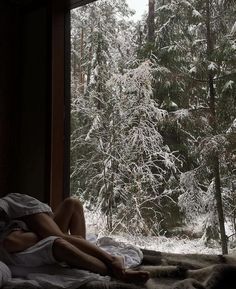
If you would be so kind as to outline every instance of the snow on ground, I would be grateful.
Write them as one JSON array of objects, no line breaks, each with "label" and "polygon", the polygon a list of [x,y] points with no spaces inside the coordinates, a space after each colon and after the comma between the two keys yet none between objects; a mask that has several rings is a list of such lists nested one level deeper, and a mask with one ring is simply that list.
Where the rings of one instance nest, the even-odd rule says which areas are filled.
[{"label": "snow on ground", "polygon": [[220,254],[220,248],[216,247],[210,248],[205,246],[204,241],[200,239],[196,239],[180,238],[174,237],[168,238],[163,236],[149,237],[145,237],[119,236],[113,235],[112,237],[117,240],[133,244],[139,247],[152,250],[165,252],[176,253],[181,253],[216,254]]},{"label": "snow on ground", "polygon": [[[111,237],[118,241],[119,241],[135,245],[142,248],[164,252],[179,253],[217,254],[222,253],[219,245],[212,246],[211,248],[207,247],[206,246],[201,238],[196,239],[182,238],[174,237],[168,238],[164,236],[157,236],[149,237],[141,236],[121,235],[109,234],[109,237]],[[106,235],[107,236],[104,225],[106,224],[104,217],[96,213],[92,213],[88,211],[85,211],[85,215],[87,224],[87,233],[90,237],[92,236],[101,237]]]}]

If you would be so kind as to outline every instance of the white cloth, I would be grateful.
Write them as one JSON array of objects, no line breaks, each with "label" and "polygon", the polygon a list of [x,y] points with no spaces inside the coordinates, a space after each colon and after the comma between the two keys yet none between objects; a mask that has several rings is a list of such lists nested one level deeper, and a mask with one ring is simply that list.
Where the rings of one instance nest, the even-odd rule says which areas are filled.
[{"label": "white cloth", "polygon": [[11,280],[11,272],[8,266],[2,262],[0,260],[0,288],[2,288],[2,286],[3,286],[8,282]]},{"label": "white cloth", "polygon": [[130,268],[138,266],[141,262],[143,258],[143,254],[141,250],[137,247],[136,246],[127,244],[123,242],[118,242],[113,239],[109,237],[103,237],[99,239],[98,239],[96,243],[96,245],[107,252],[112,255],[121,256],[125,257],[124,258],[124,264],[126,268]]},{"label": "white cloth", "polygon": [[25,289],[30,286],[33,288],[48,289],[73,289],[78,288],[82,285],[88,282],[95,281],[109,281],[110,277],[106,276],[102,276],[98,274],[92,273],[84,270],[80,270],[72,268],[66,268],[56,264],[54,265],[47,265],[42,267],[32,268],[19,267],[13,266],[8,266],[11,270],[14,277],[7,283],[7,289],[12,287],[17,288],[17,284],[18,285]]},{"label": "white cloth", "polygon": [[54,257],[52,253],[52,249],[53,243],[58,237],[54,236],[51,236],[41,240],[34,245],[27,249],[21,252],[17,253],[8,253],[2,246],[0,249],[0,260],[9,266],[10,265],[12,265],[22,267],[36,267],[41,266],[47,264],[54,264],[57,262]]},{"label": "white cloth", "polygon": [[36,199],[28,195],[16,193],[11,193],[0,199],[0,209],[2,209],[7,215],[10,219],[17,219],[24,216],[43,212],[48,213],[52,213],[51,209],[47,204],[43,203]]}]

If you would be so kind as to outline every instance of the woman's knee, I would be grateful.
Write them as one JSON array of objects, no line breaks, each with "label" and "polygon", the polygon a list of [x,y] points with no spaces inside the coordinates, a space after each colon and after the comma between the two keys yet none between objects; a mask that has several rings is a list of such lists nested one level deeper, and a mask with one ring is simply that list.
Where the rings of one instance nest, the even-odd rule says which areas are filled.
[{"label": "woman's knee", "polygon": [[62,237],[58,238],[54,240],[52,248],[54,256],[55,258],[57,255],[61,255],[61,252],[65,252],[63,251],[70,246],[70,243]]},{"label": "woman's knee", "polygon": [[72,211],[83,211],[83,207],[82,203],[77,199],[73,198],[68,197],[70,198],[66,198],[63,202],[63,206],[68,210],[71,212]]},{"label": "woman's knee", "polygon": [[58,237],[60,238],[55,239],[53,243],[53,247],[55,247],[59,248],[60,246],[60,248],[66,246],[67,242],[68,243],[63,237]]}]

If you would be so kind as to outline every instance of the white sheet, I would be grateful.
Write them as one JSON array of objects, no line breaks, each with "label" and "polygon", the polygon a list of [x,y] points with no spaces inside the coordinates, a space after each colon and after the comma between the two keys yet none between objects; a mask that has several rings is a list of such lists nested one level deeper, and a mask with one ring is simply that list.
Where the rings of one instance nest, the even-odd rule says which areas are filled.
[{"label": "white sheet", "polygon": [[97,274],[91,273],[87,271],[69,268],[64,268],[58,265],[47,265],[49,266],[31,268],[15,267],[9,267],[12,271],[13,276],[18,278],[12,278],[6,285],[3,289],[21,288],[56,289],[75,289],[84,284],[90,281],[100,280],[101,281],[109,281],[111,277],[105,276],[101,276]]},{"label": "white sheet", "polygon": [[141,250],[137,247],[133,245],[126,244],[122,242],[117,242],[113,239],[109,237],[102,237],[96,241],[96,245],[103,249],[112,255],[123,256],[125,265],[126,268],[130,268],[138,266],[141,262],[143,258],[143,254]]},{"label": "white sheet", "polygon": [[12,276],[11,277],[11,272],[8,266],[4,264],[4,263],[0,261],[0,288],[4,285],[10,280]]},{"label": "white sheet", "polygon": [[[58,265],[48,265],[48,266],[29,268],[10,266],[9,267],[12,273],[13,278],[9,280],[4,289],[22,288],[27,289],[35,288],[40,289],[74,289],[88,282],[98,280],[110,280],[110,277],[106,276],[101,276],[97,274],[91,273],[87,271],[62,267]],[[143,256],[141,250],[137,247],[120,242],[115,242],[112,238],[106,237],[98,239],[96,243],[99,247],[113,255],[117,255],[124,256],[125,264],[126,267],[134,267],[140,264],[142,260]]]}]

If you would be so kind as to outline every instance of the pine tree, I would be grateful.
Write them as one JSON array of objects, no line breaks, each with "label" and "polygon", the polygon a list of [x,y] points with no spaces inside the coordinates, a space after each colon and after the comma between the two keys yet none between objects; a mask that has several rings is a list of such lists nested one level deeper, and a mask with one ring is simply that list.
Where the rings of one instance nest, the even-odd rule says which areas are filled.
[{"label": "pine tree", "polygon": [[[165,1],[164,5],[157,7],[158,23],[157,30],[157,49],[155,53],[155,61],[162,67],[157,74],[156,94],[166,109],[171,110],[170,105],[174,102],[180,108],[186,109],[186,113],[182,110],[172,113],[172,117],[176,138],[172,144],[175,148],[177,142],[185,144],[186,151],[182,150],[184,161],[190,164],[184,168],[192,167],[191,176],[202,179],[201,184],[196,180],[192,182],[186,178],[184,188],[190,187],[188,201],[197,193],[196,199],[199,203],[192,206],[202,206],[200,199],[204,197],[204,193],[214,177],[215,184],[214,189],[221,233],[222,251],[227,253],[226,239],[224,229],[224,220],[221,194],[222,186],[221,182],[223,167],[228,167],[225,163],[225,148],[227,144],[225,134],[226,129],[235,117],[235,100],[231,96],[235,88],[233,77],[235,73],[235,44],[232,33],[234,18],[233,6],[225,6],[224,1],[197,1]],[[230,102],[232,106],[227,111],[227,117],[224,110]],[[204,170],[205,177],[199,172],[203,169],[203,165],[207,165]],[[180,199],[183,206],[183,196],[187,197],[185,192]],[[199,147],[204,159],[199,155]],[[229,87],[228,92],[224,90]]]}]

